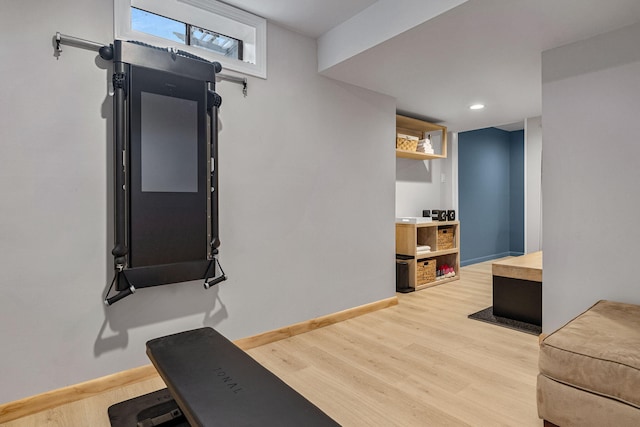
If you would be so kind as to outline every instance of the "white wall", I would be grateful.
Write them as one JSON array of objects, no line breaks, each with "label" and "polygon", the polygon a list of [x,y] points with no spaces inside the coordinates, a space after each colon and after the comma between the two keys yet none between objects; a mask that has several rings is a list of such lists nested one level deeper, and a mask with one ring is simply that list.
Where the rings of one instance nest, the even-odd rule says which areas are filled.
[{"label": "white wall", "polygon": [[440,180],[442,160],[431,160],[425,161],[401,158],[397,158],[396,163],[396,217],[415,216],[422,217],[422,211],[426,209],[443,209],[441,201],[441,189]]},{"label": "white wall", "polygon": [[541,191],[542,169],[542,121],[540,116],[533,118],[529,118],[525,120],[525,253],[529,253],[538,251],[542,249],[542,204]]},{"label": "white wall", "polygon": [[106,309],[101,300],[112,275],[111,176],[111,99],[106,96],[111,70],[94,52],[64,45],[61,58],[55,59],[52,38],[56,31],[104,43],[113,39],[112,3],[95,0],[61,0],[53,3],[30,1],[5,3],[0,19],[3,32],[0,92],[0,257],[2,261],[0,316],[2,348],[0,402],[6,402],[148,363],[144,344],[148,339],[205,325],[215,327],[232,340],[394,296],[394,155],[388,144],[395,132],[395,104],[394,99],[318,76],[315,41],[274,26],[269,26],[269,80],[249,79],[249,97],[245,99],[238,85],[224,82],[217,86],[223,98],[220,144],[221,261],[230,280],[206,292],[198,282],[144,289]]},{"label": "white wall", "polygon": [[378,0],[363,11],[323,34],[318,40],[318,57],[319,71],[323,71],[339,63],[398,35],[443,13],[466,2],[468,0],[440,0],[426,2],[422,0]]},{"label": "white wall", "polygon": [[396,217],[416,216],[421,217],[423,210],[444,209],[457,209],[457,133],[448,133],[448,159],[437,159],[424,161],[401,158],[396,158]]},{"label": "white wall", "polygon": [[544,256],[543,331],[549,332],[560,326],[600,299],[607,299],[639,304],[640,296],[636,267],[640,254],[640,224],[637,217],[640,207],[638,184],[640,180],[640,156],[638,106],[640,95],[640,23],[620,30],[552,50],[543,53],[543,180]]},{"label": "white wall", "polygon": [[441,170],[441,175],[444,174],[444,183],[441,182],[441,205],[443,209],[455,209],[458,216],[458,132],[449,132],[447,138],[448,142],[447,149],[447,159],[442,161]]}]

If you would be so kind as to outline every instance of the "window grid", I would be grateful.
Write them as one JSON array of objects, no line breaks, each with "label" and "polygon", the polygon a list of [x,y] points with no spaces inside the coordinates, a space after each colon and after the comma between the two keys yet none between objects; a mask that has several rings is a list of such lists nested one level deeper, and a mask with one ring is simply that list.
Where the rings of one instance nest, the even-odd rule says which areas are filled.
[{"label": "window grid", "polygon": [[[187,23],[179,21],[135,7],[131,7],[131,23],[132,29],[169,40],[190,46],[194,46],[203,49],[228,57],[243,61],[243,41],[217,32]],[[175,31],[179,28],[184,28],[184,31]]]}]

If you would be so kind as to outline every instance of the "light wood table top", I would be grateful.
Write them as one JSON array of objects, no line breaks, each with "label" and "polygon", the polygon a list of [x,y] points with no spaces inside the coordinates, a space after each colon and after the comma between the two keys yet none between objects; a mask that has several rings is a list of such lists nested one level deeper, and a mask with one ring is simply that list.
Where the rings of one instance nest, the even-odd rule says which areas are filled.
[{"label": "light wood table top", "polygon": [[495,262],[492,265],[492,274],[496,276],[540,282],[542,282],[542,251],[539,251]]}]

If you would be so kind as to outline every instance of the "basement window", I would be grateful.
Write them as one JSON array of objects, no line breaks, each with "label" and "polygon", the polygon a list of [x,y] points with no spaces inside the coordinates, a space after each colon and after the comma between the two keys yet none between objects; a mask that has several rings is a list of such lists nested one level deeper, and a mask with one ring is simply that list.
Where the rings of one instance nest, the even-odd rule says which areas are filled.
[{"label": "basement window", "polygon": [[133,7],[131,7],[131,28],[132,30],[163,38],[171,41],[190,46],[196,46],[221,55],[227,57],[243,60],[243,41],[220,34],[210,30],[198,27],[188,23],[184,23]]},{"label": "basement window", "polygon": [[266,20],[262,18],[215,0],[114,0],[116,38],[126,40],[135,40],[161,47],[172,47],[183,50],[208,60],[220,62],[224,68],[259,77],[266,78]]},{"label": "basement window", "polygon": [[214,32],[209,30],[189,25],[188,24],[189,44],[193,46],[197,46],[210,51],[223,55],[223,56],[235,58],[241,60],[243,59],[243,41]]}]

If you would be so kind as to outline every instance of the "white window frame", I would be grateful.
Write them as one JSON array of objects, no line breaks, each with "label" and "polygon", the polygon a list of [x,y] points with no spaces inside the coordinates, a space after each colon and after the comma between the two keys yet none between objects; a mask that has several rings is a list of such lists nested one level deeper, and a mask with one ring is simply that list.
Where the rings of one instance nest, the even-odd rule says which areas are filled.
[{"label": "white window frame", "polygon": [[[162,47],[174,47],[212,61],[217,61],[226,69],[266,79],[267,75],[267,23],[265,19],[215,0],[114,0],[114,30],[116,39],[129,40],[135,40]],[[247,62],[223,56],[199,47],[180,44],[175,44],[169,40],[131,29],[131,7],[139,8],[168,18],[187,23],[232,37],[243,41],[244,46],[245,58],[254,62]],[[251,59],[252,51],[255,56]]]}]

